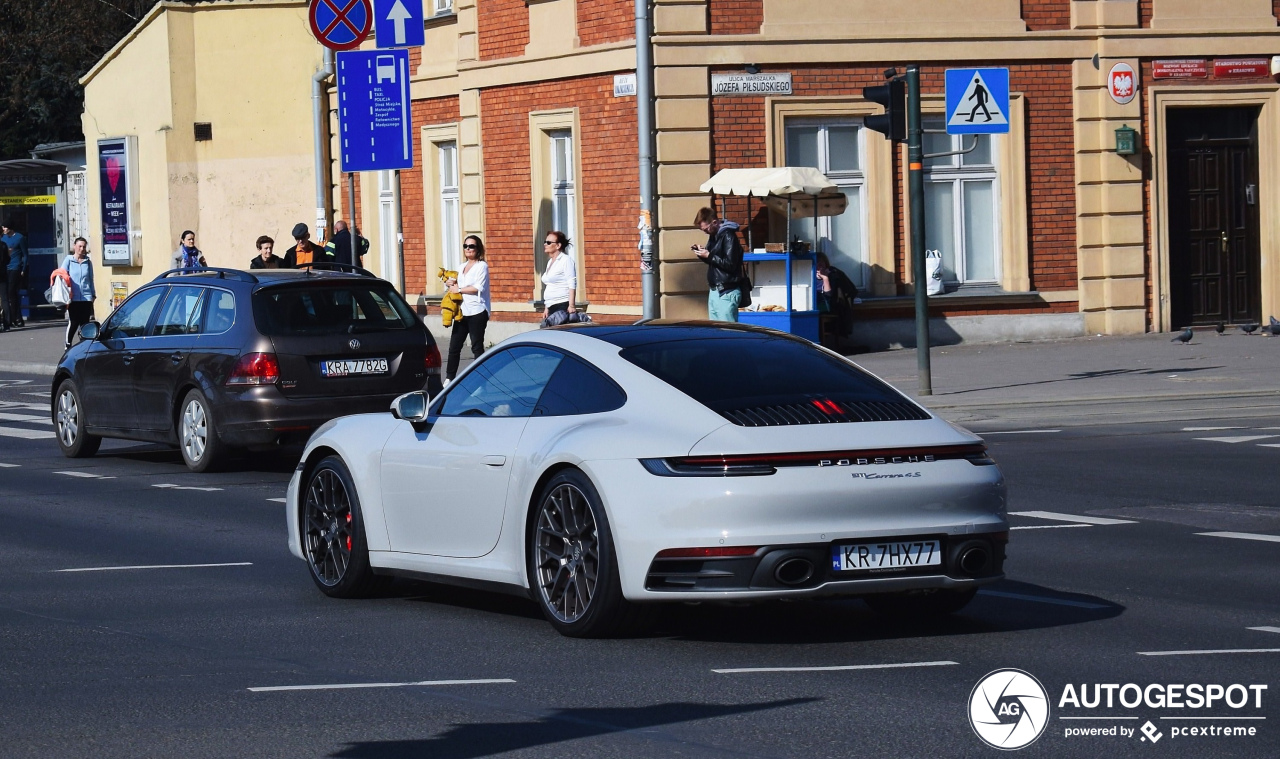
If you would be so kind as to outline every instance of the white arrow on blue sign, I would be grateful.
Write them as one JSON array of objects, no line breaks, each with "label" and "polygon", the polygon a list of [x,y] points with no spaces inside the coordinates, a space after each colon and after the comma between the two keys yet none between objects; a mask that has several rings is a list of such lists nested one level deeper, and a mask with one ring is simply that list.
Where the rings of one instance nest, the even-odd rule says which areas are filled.
[{"label": "white arrow on blue sign", "polygon": [[413,164],[409,86],[409,58],[407,49],[337,52],[337,71],[342,168],[344,172],[374,171],[412,168]]},{"label": "white arrow on blue sign", "polygon": [[424,0],[374,0],[374,15],[376,42],[378,48],[414,47],[425,45],[424,14]]},{"label": "white arrow on blue sign", "polygon": [[983,68],[979,69],[950,69],[945,72],[946,96],[946,131],[950,134],[1004,134],[1009,132],[1009,70],[1005,68]]}]

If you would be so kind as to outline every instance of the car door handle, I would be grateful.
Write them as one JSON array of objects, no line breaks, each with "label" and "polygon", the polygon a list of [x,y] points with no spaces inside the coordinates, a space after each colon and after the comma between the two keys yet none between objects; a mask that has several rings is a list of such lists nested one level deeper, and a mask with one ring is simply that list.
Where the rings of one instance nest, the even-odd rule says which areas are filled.
[{"label": "car door handle", "polygon": [[183,358],[183,354],[180,352],[175,352],[170,356],[172,363],[177,364],[181,362]]},{"label": "car door handle", "polygon": [[125,365],[131,364],[136,357],[136,353],[132,352],[127,352],[122,356],[122,360]]},{"label": "car door handle", "polygon": [[506,457],[501,455],[489,455],[482,458],[482,463],[487,466],[496,467],[501,467],[505,465]]}]

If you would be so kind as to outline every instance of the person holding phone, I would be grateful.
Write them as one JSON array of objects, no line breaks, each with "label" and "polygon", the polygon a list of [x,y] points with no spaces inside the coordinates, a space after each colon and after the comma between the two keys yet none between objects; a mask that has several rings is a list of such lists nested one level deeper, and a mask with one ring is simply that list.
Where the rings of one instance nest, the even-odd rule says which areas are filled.
[{"label": "person holding phone", "polygon": [[709,287],[708,306],[708,318],[717,321],[737,322],[739,305],[742,294],[743,249],[738,237],[739,225],[735,222],[719,219],[710,207],[702,207],[695,217],[695,223],[708,237],[708,244],[690,246],[696,256],[707,265],[707,279]]}]

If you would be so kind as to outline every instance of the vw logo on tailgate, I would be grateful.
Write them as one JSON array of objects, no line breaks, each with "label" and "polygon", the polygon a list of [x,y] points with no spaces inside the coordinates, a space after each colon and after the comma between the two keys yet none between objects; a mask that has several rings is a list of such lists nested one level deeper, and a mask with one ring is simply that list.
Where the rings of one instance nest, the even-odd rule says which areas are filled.
[{"label": "vw logo on tailgate", "polygon": [[358,350],[361,346],[361,342],[357,339],[352,338],[348,344],[350,349],[354,350]]}]

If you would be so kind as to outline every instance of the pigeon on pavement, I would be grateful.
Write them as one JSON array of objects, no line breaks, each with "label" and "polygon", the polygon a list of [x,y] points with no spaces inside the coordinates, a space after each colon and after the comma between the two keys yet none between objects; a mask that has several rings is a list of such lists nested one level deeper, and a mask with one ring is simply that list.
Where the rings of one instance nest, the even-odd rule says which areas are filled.
[{"label": "pigeon on pavement", "polygon": [[1192,328],[1188,327],[1172,339],[1171,342],[1179,342],[1185,344],[1191,340],[1194,334]]},{"label": "pigeon on pavement", "polygon": [[1269,328],[1272,335],[1280,335],[1280,320],[1277,320],[1275,316],[1269,316],[1270,321]]},{"label": "pigeon on pavement", "polygon": [[1261,326],[1257,323],[1250,323],[1240,327],[1246,334],[1251,335]]},{"label": "pigeon on pavement", "polygon": [[1219,336],[1223,335],[1225,330],[1225,326],[1223,322],[1219,322],[1215,325],[1214,330]]}]

